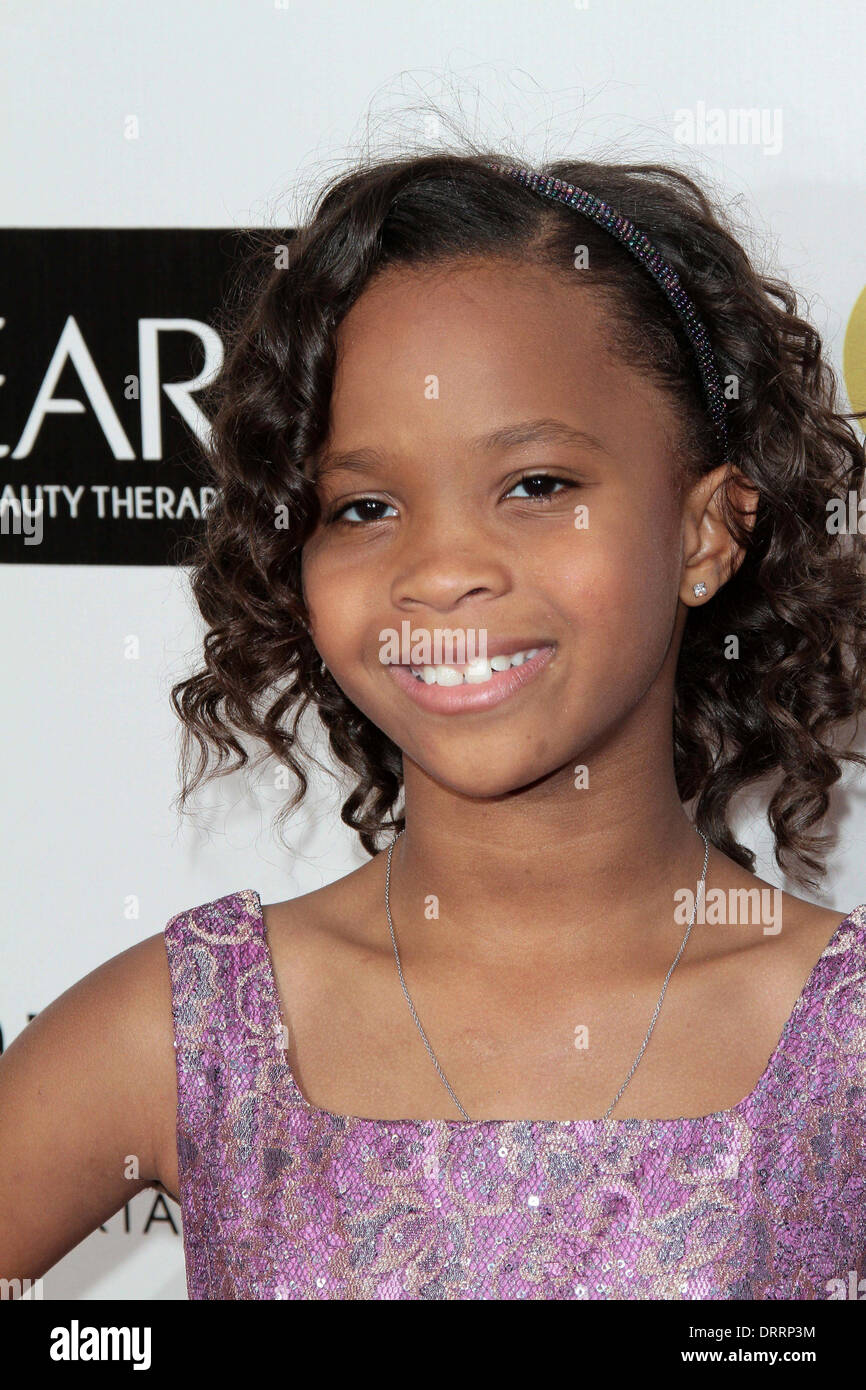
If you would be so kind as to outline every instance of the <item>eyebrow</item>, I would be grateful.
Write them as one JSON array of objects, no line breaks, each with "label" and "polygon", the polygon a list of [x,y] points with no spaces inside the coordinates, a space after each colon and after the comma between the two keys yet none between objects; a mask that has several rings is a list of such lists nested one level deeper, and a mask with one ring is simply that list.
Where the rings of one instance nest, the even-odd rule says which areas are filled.
[{"label": "eyebrow", "polygon": [[[545,417],[520,422],[502,427],[468,441],[467,449],[476,454],[491,453],[534,443],[562,443],[578,445],[610,456],[610,452],[598,437],[584,430],[578,429],[559,419]],[[386,463],[385,454],[373,448],[359,448],[345,451],[327,450],[321,454],[313,473],[314,481],[320,481],[331,472],[338,470],[362,472],[369,471]]]}]

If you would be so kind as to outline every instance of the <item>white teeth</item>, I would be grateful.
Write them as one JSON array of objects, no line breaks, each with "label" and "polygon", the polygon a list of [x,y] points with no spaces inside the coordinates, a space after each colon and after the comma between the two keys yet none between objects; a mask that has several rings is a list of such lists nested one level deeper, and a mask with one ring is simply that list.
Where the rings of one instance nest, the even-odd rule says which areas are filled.
[{"label": "white teeth", "polygon": [[494,673],[503,671],[532,659],[543,648],[533,648],[524,651],[494,656],[488,660],[481,658],[477,658],[467,663],[462,672],[449,665],[410,667],[410,671],[415,678],[427,684],[436,684],[442,686],[454,686],[466,683],[479,684],[488,682]]},{"label": "white teeth", "polygon": [[438,686],[455,686],[463,683],[463,676],[459,671],[452,667],[443,665],[435,667],[435,679]]},{"label": "white teeth", "polygon": [[478,658],[467,664],[465,669],[464,676],[466,683],[483,683],[491,679],[492,671],[490,663],[486,659]]}]

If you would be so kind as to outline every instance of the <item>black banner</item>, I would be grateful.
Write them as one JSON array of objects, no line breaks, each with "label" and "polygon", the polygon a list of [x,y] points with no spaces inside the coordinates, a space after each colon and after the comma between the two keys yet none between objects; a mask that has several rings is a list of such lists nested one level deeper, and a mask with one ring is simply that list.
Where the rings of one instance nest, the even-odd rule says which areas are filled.
[{"label": "black banner", "polygon": [[220,229],[15,229],[2,230],[4,277],[0,301],[0,563],[163,565],[179,563],[212,498],[196,446],[208,423],[195,397],[220,367],[225,349],[213,320],[235,277],[244,233]]}]

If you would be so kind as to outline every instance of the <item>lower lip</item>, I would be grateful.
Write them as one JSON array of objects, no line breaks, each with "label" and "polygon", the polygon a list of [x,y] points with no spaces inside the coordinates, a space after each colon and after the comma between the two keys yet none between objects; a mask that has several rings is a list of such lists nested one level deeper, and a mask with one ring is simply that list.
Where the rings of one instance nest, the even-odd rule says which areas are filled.
[{"label": "lower lip", "polygon": [[519,666],[514,666],[500,672],[494,672],[489,681],[477,684],[465,682],[458,686],[440,686],[419,681],[406,666],[391,665],[387,668],[392,678],[418,706],[433,712],[448,714],[486,710],[503,702],[523,688],[546,666],[553,654],[553,646],[545,646],[536,655]]}]

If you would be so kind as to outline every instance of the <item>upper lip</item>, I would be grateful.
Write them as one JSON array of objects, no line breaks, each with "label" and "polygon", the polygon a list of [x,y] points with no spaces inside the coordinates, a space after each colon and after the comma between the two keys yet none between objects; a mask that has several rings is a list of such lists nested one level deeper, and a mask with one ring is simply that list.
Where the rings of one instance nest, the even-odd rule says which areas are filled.
[{"label": "upper lip", "polygon": [[[497,638],[488,638],[486,645],[486,658],[504,655],[511,655],[519,651],[525,651],[535,648],[539,649],[556,645],[550,639],[535,637],[499,637]],[[435,647],[432,634],[428,634],[430,651],[435,651]],[[413,646],[421,634],[413,630]],[[477,633],[479,629],[471,629],[463,628],[464,632],[473,631]],[[480,644],[477,640],[475,646],[477,656]],[[413,665],[419,663],[399,663]],[[469,645],[468,640],[466,646],[467,652]],[[459,631],[462,629],[450,629]]]}]

